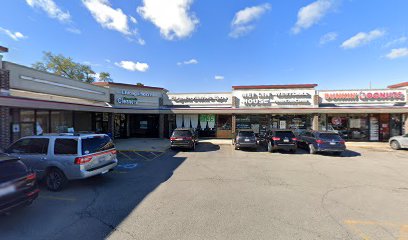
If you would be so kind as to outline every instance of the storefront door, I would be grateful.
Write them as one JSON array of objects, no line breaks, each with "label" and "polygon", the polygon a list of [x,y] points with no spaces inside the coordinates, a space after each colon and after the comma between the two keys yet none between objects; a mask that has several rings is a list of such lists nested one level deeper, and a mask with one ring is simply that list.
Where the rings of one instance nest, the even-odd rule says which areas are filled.
[{"label": "storefront door", "polygon": [[378,140],[383,141],[388,141],[388,140],[390,137],[390,115],[388,114],[380,114],[379,120],[380,124],[379,133],[381,134],[379,135],[380,139]]}]

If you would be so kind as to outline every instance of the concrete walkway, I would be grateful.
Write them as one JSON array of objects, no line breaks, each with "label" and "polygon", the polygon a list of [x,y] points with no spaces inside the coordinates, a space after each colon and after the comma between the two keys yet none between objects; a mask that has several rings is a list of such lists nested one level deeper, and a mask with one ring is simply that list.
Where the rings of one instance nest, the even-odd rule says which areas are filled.
[{"label": "concrete walkway", "polygon": [[[115,140],[115,145],[117,150],[124,151],[154,151],[163,152],[167,150],[170,146],[170,142],[168,139],[148,138],[130,138],[128,139],[119,139]],[[387,142],[347,142],[346,145],[349,148],[361,148],[385,151],[392,151]],[[202,143],[210,143],[216,145],[232,145],[232,139],[200,139],[199,142]]]},{"label": "concrete walkway", "polygon": [[128,139],[118,139],[114,140],[116,149],[120,151],[144,151],[151,152],[149,151],[158,152],[163,152],[167,150],[170,146],[170,143],[168,139],[150,138],[130,138]]}]

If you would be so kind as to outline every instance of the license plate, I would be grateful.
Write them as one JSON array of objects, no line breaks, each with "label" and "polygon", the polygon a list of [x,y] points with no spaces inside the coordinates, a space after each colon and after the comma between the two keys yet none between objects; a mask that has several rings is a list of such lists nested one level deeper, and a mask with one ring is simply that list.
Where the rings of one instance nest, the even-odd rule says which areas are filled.
[{"label": "license plate", "polygon": [[289,142],[289,139],[284,139],[285,144],[286,143]]},{"label": "license plate", "polygon": [[336,145],[336,143],[335,142],[331,142],[330,145]]},{"label": "license plate", "polygon": [[245,142],[249,142],[251,140],[249,139],[245,139]]},{"label": "license plate", "polygon": [[16,190],[15,186],[14,185],[10,185],[10,186],[0,188],[0,197],[8,195],[15,192]]}]

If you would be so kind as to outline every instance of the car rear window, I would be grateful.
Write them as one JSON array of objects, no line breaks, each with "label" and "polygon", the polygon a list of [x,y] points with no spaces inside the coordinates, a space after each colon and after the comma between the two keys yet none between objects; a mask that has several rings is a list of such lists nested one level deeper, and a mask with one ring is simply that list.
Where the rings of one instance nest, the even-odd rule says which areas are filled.
[{"label": "car rear window", "polygon": [[175,130],[172,135],[174,137],[191,137],[192,135],[191,131],[185,130]]},{"label": "car rear window", "polygon": [[330,140],[342,140],[342,139],[338,134],[328,133],[320,133],[319,136],[321,139]]},{"label": "car rear window", "polygon": [[59,155],[73,155],[77,154],[78,150],[78,140],[76,139],[56,139],[55,141],[54,154]]},{"label": "car rear window", "polygon": [[291,131],[276,131],[275,133],[276,137],[285,138],[294,138],[295,136],[293,132]]},{"label": "car rear window", "polygon": [[109,137],[105,135],[106,136],[96,136],[84,138],[82,140],[82,154],[86,155],[87,154],[92,154],[98,152],[105,151],[111,149],[115,148],[114,147],[113,141]]},{"label": "car rear window", "polygon": [[27,172],[27,168],[26,167],[21,161],[17,160],[7,160],[5,161],[0,161],[0,183],[3,183],[11,180],[12,179],[21,177],[25,176]]},{"label": "car rear window", "polygon": [[238,135],[238,136],[243,137],[253,137],[255,136],[254,132],[246,131],[241,131],[243,132],[239,132]]}]

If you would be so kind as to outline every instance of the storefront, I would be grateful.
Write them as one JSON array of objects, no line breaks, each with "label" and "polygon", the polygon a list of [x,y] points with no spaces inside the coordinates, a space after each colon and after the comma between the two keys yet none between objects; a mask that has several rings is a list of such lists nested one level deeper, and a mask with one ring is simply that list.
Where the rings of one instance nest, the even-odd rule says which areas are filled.
[{"label": "storefront", "polygon": [[274,129],[291,129],[295,131],[309,129],[339,132],[347,141],[387,141],[390,137],[405,134],[405,128],[408,124],[407,89],[408,83],[394,85],[387,89],[319,91],[314,84],[233,86],[231,92],[197,93],[169,93],[163,88],[117,83],[100,83],[90,84],[62,77],[9,62],[1,62],[0,75],[0,147],[4,148],[12,141],[24,136],[66,132],[87,132],[106,133],[115,138],[126,138],[137,137],[156,138],[169,137],[175,128],[194,128],[201,138],[232,138],[240,129],[251,129],[258,134]]},{"label": "storefront", "polygon": [[[336,109],[336,113],[325,114],[321,114],[319,128],[323,130],[338,132],[344,139],[355,141],[387,141],[390,137],[403,134],[404,130],[405,115],[397,112],[405,111],[407,96],[406,90],[394,89],[384,89],[380,90],[358,90],[350,91],[346,90],[340,91],[319,91],[320,103],[320,109]],[[389,112],[383,113],[387,110]],[[393,111],[396,113],[389,113]]]}]

